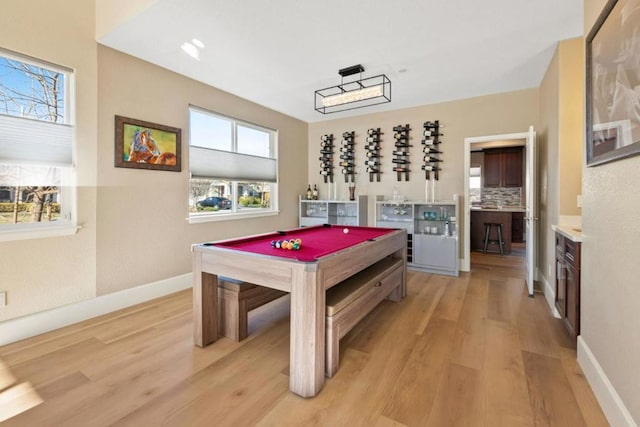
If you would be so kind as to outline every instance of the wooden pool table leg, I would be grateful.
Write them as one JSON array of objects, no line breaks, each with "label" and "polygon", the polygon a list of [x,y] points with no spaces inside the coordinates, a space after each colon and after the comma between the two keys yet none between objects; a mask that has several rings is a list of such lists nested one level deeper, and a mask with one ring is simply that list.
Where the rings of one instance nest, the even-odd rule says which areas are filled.
[{"label": "wooden pool table leg", "polygon": [[319,393],[325,383],[325,291],[321,285],[322,281],[314,271],[306,271],[306,269],[294,269],[291,297],[290,387],[291,391],[303,397],[312,397]]},{"label": "wooden pool table leg", "polygon": [[218,337],[218,295],[217,276],[213,274],[202,272],[202,256],[199,254],[193,258],[193,288],[194,344],[199,347],[204,347],[216,341]]}]

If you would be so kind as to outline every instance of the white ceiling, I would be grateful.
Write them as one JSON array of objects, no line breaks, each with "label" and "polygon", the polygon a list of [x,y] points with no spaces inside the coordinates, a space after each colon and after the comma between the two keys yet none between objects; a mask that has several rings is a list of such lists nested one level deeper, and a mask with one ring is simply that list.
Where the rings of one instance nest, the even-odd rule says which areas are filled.
[{"label": "white ceiling", "polygon": [[[151,6],[98,41],[106,45],[307,122],[311,122],[440,102],[539,86],[554,50],[557,41],[583,35],[583,0],[398,0],[391,2],[368,0],[332,0],[316,1],[294,0],[156,0]],[[392,102],[374,107],[324,115],[314,110],[314,91],[340,83],[339,69],[361,63],[366,69],[363,78],[385,73],[392,81]],[[205,43],[198,61],[181,51],[181,45],[195,37]]]}]

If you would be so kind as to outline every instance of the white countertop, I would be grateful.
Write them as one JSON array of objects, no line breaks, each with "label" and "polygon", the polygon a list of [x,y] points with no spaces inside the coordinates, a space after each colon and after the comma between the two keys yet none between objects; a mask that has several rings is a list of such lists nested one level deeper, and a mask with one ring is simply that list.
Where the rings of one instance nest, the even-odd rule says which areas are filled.
[{"label": "white countertop", "polygon": [[552,225],[552,230],[561,234],[567,238],[575,242],[582,242],[582,232],[581,228],[565,225]]},{"label": "white countertop", "polygon": [[517,206],[505,206],[502,208],[488,208],[477,206],[472,206],[471,211],[495,212],[526,212],[525,208]]}]

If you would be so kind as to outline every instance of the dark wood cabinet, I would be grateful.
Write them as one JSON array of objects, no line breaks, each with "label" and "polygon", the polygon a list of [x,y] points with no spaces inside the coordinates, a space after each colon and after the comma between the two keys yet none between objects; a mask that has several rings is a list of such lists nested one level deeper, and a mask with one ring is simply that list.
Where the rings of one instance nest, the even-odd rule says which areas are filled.
[{"label": "dark wood cabinet", "polygon": [[490,149],[484,151],[483,187],[522,187],[523,177],[523,151],[522,147],[508,147],[510,148]]},{"label": "dark wood cabinet", "polygon": [[[504,243],[504,253],[507,254],[511,253],[512,231],[511,227],[512,221],[512,213],[498,210],[472,210],[470,216],[470,250],[482,250],[484,245],[485,223],[502,223],[503,227],[502,231]],[[495,246],[491,246],[490,251],[497,251]]]},{"label": "dark wood cabinet", "polygon": [[512,242],[521,243],[524,241],[524,213],[520,212],[513,212],[512,215]]},{"label": "dark wood cabinet", "polygon": [[574,339],[580,334],[580,257],[581,243],[573,241],[556,232],[556,294],[555,305],[569,332]]}]

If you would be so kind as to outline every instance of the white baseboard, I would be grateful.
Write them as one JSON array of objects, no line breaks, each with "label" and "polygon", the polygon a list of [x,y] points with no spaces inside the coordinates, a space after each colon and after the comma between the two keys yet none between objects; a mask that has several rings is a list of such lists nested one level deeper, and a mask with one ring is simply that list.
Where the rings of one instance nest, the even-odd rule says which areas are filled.
[{"label": "white baseboard", "polygon": [[548,281],[545,275],[541,272],[539,268],[537,268],[536,271],[540,282],[542,282],[542,287],[543,293],[552,313],[555,318],[561,318],[560,314],[555,306],[555,291],[554,287]]},{"label": "white baseboard", "polygon": [[582,338],[582,336],[578,336],[577,345],[577,360],[585,375],[605,415],[611,426],[618,427],[638,427],[618,394],[586,343]]},{"label": "white baseboard", "polygon": [[76,303],[13,319],[0,323],[0,346],[21,340],[108,313],[186,289],[192,287],[192,272],[182,275],[120,291]]}]

